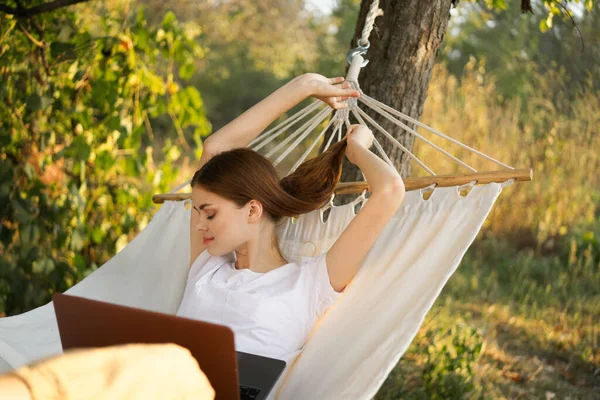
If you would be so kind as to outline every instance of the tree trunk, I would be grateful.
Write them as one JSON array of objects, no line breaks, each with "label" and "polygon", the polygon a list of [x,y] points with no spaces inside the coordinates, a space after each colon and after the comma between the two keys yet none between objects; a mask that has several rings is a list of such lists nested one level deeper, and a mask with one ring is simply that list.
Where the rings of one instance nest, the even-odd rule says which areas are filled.
[{"label": "tree trunk", "polygon": [[[401,0],[383,1],[379,4],[385,15],[375,18],[375,25],[369,39],[370,47],[364,58],[371,61],[359,73],[359,83],[362,90],[370,96],[418,120],[422,112],[436,55],[441,45],[448,23],[452,0]],[[403,177],[410,177],[410,157],[397,147],[393,146],[391,141],[373,128],[374,135]],[[413,150],[414,136],[361,105],[360,107],[381,126],[408,149]],[[356,47],[372,0],[363,0],[359,14],[354,38],[351,41],[350,48]],[[359,169],[344,158],[342,181],[364,181]],[[348,202],[341,198],[337,204]],[[406,124],[414,129],[414,124]]]}]

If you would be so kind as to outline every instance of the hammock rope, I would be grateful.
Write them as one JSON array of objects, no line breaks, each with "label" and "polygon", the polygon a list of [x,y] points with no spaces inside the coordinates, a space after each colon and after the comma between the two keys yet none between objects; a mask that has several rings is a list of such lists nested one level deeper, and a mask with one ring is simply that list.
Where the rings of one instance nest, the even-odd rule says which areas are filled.
[{"label": "hammock rope", "polygon": [[383,10],[379,8],[379,0],[373,0],[366,18],[365,25],[362,32],[361,38],[359,42],[359,46],[368,48],[370,44],[369,39],[372,30],[374,26],[375,18],[379,16],[383,16],[384,14]]},{"label": "hammock rope", "polygon": [[[320,119],[315,122],[307,129],[289,146],[287,150],[282,153],[273,163],[274,166],[277,166],[292,150],[298,146],[300,142],[306,138],[316,127],[323,120],[327,117],[327,110],[325,110],[325,114],[322,119]],[[329,123],[326,126],[322,131],[323,135],[331,125],[333,123],[333,119],[330,119]]]},{"label": "hammock rope", "polygon": [[[282,122],[273,128],[263,133],[259,136],[254,139],[249,143],[248,147],[254,146],[258,142],[262,141],[266,136],[266,139],[270,139],[271,137],[275,137],[282,133],[290,126],[298,120],[302,118],[307,114],[315,110],[319,106],[319,102],[314,102],[310,105],[302,109],[292,116]],[[251,148],[256,151],[257,150],[256,146]],[[270,132],[275,132],[270,136],[268,136],[272,133]]]},{"label": "hammock rope", "polygon": [[434,129],[419,121],[388,106],[365,94],[361,90],[361,97],[358,99],[369,106],[369,103],[379,107],[383,110],[402,118],[419,126],[437,135],[474,153],[487,159],[488,160],[508,169],[514,170],[515,168],[501,162],[479,151],[468,146],[457,140]]},{"label": "hammock rope", "polygon": [[[450,154],[446,151],[433,143],[415,131],[405,124],[398,120],[393,118],[392,116],[376,104],[365,101],[364,103],[391,122],[401,128],[412,134],[425,142],[460,165],[465,167],[473,172],[477,172],[477,170]],[[385,134],[391,140],[399,144],[399,142],[388,133],[376,122],[362,110],[355,106],[352,111],[356,110],[359,114],[364,116],[367,120],[381,132]],[[427,167],[411,153],[407,151],[412,158],[422,166],[432,175],[437,175]]]}]

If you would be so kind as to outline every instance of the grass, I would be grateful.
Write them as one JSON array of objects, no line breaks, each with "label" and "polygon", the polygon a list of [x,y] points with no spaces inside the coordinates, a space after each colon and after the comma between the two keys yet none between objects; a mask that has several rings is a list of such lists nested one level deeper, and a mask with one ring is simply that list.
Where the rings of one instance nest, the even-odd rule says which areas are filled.
[{"label": "grass", "polygon": [[[600,169],[600,99],[597,94],[584,88],[574,101],[567,101],[552,90],[561,79],[560,72],[542,78],[527,104],[495,98],[494,84],[486,74],[484,65],[471,62],[460,82],[437,65],[422,121],[501,161],[518,168],[534,168],[534,181],[510,186],[502,193],[478,237],[429,313],[416,338],[377,394],[376,399],[600,399],[600,179],[597,173]],[[429,147],[418,141],[414,152],[439,174],[467,172],[454,167]],[[425,130],[423,135],[482,172],[499,168],[469,153],[428,136]],[[425,175],[414,166],[413,176]]]},{"label": "grass", "polygon": [[[487,238],[478,241],[467,253],[461,265],[449,282],[428,315],[419,333],[378,394],[377,399],[405,398],[410,399],[441,398],[551,398],[594,399],[600,391],[600,293],[597,286],[600,281],[600,252],[596,251],[592,254],[591,245],[578,254],[536,257],[528,250],[516,251],[512,257],[501,257],[506,253],[508,241],[495,238]],[[427,369],[431,364],[438,368],[433,374]]]}]

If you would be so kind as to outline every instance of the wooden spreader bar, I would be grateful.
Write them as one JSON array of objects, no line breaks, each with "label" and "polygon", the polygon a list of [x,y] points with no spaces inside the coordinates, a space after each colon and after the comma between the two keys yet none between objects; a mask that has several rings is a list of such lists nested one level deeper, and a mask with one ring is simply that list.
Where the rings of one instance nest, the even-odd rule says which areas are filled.
[{"label": "wooden spreader bar", "polygon": [[[533,180],[533,173],[532,169],[526,169],[510,170],[506,169],[497,171],[483,172],[461,175],[450,175],[409,178],[403,179],[406,191],[421,189],[427,187],[433,184],[437,184],[437,187],[448,187],[464,185],[475,180],[479,184],[487,184],[493,182],[501,183],[513,178],[517,182],[524,182]],[[335,191],[336,194],[358,194],[365,190],[369,191],[369,184],[365,181],[360,182],[342,182],[337,185]],[[153,195],[152,199],[155,204],[161,204],[167,201],[182,201],[191,198],[191,193],[175,193],[171,194],[161,194]]]}]

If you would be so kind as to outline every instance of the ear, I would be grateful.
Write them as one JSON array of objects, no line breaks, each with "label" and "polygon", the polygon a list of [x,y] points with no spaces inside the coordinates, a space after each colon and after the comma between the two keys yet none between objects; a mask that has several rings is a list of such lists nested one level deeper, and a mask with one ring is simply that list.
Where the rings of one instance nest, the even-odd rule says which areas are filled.
[{"label": "ear", "polygon": [[247,205],[248,207],[247,216],[249,224],[250,223],[258,222],[259,221],[261,217],[263,212],[263,208],[262,204],[258,201],[253,199],[249,201]]}]

